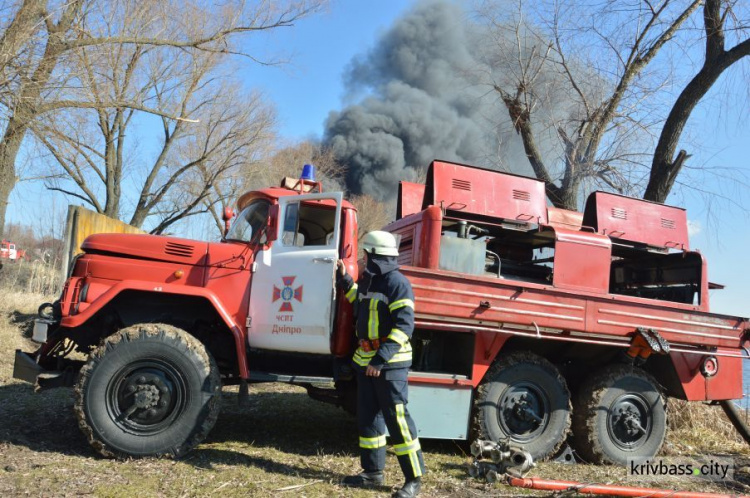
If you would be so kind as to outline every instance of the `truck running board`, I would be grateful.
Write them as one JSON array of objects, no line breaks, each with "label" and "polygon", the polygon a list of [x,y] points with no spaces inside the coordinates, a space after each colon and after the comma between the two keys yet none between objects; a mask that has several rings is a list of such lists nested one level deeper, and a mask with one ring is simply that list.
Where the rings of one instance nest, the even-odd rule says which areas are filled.
[{"label": "truck running board", "polygon": [[301,375],[278,374],[262,372],[250,372],[249,381],[252,382],[282,382],[294,384],[328,383],[333,383],[333,378]]},{"label": "truck running board", "polygon": [[[279,374],[260,372],[251,372],[249,382],[283,382],[304,387],[311,398],[317,401],[328,403],[337,406],[343,406],[345,402],[345,394],[333,387],[334,378],[324,377],[297,375]],[[312,384],[327,384],[332,387],[323,387]],[[240,404],[243,400],[243,393],[241,388],[240,397]]]}]

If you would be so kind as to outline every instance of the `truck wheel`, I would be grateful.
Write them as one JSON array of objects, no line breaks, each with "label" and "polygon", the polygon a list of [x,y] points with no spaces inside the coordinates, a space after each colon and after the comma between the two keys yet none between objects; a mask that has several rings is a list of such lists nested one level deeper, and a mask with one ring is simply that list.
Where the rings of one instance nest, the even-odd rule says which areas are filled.
[{"label": "truck wheel", "polygon": [[163,324],[142,324],[129,327],[105,339],[91,355],[80,372],[76,388],[75,412],[81,429],[93,447],[105,457],[127,457],[158,456],[181,457],[204,439],[215,423],[220,409],[220,377],[216,363],[200,341],[178,328]]},{"label": "truck wheel", "polygon": [[565,381],[555,366],[545,359],[530,352],[516,352],[500,358],[489,370],[477,393],[475,426],[478,437],[496,442],[510,438],[511,442],[520,445],[536,459],[543,459],[555,453],[565,439],[570,426],[570,395]]},{"label": "truck wheel", "polygon": [[662,446],[666,431],[666,404],[655,380],[642,369],[628,365],[613,365],[605,368],[582,384],[575,400],[573,431],[576,450],[583,457],[592,463],[627,464],[628,458],[649,458],[654,456]]}]

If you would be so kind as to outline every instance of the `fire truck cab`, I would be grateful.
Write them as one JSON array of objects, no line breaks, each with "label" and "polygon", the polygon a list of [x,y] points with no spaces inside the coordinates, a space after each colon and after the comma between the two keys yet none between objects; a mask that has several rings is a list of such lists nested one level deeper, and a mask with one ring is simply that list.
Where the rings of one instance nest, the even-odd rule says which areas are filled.
[{"label": "fire truck cab", "polygon": [[8,259],[14,261],[18,258],[18,254],[15,244],[11,242],[3,239],[0,243],[0,258],[4,259]]}]

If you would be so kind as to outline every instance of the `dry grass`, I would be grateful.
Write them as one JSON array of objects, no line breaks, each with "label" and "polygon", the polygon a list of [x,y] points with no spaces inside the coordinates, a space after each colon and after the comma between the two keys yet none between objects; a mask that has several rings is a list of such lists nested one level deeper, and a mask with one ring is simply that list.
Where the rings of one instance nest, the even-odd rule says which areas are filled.
[{"label": "dry grass", "polygon": [[[261,385],[252,387],[253,407],[240,409],[236,403],[236,389],[225,389],[218,423],[206,441],[181,461],[149,459],[118,461],[102,459],[87,444],[73,416],[71,389],[58,389],[35,394],[30,386],[12,379],[13,351],[18,347],[29,351],[35,346],[22,335],[23,320],[32,314],[45,296],[0,291],[0,457],[0,496],[38,495],[61,496],[88,494],[105,497],[158,496],[301,496],[317,497],[348,496],[356,497],[385,496],[401,481],[395,456],[389,452],[387,465],[389,486],[379,490],[358,490],[346,488],[339,484],[343,477],[358,469],[356,421],[341,410],[312,400],[300,389],[284,385]],[[693,403],[686,406],[672,401],[670,407],[673,423],[669,434],[667,452],[671,454],[730,453],[735,457],[750,455],[748,448],[740,443],[718,408]],[[517,496],[522,494],[544,497],[548,494],[488,484],[469,478],[464,467],[469,460],[462,445],[447,441],[422,441],[429,472],[425,479],[423,495],[436,497]],[[542,463],[532,471],[531,476],[595,482],[609,482],[634,485],[660,485],[651,481],[635,481],[620,467]],[[734,483],[732,488],[690,479],[672,485],[685,489],[720,492],[746,493],[750,489]]]},{"label": "dry grass", "polygon": [[23,292],[27,294],[37,294],[54,295],[60,292],[62,280],[61,273],[56,261],[48,264],[38,260],[30,262],[24,259],[14,263],[5,263],[0,271],[0,293],[4,288],[16,292]]},{"label": "dry grass", "polygon": [[729,421],[723,414],[721,407],[708,405],[704,403],[688,402],[680,400],[669,400],[669,437],[664,449],[665,455],[717,454],[733,454],[750,456],[750,447],[745,443]]}]

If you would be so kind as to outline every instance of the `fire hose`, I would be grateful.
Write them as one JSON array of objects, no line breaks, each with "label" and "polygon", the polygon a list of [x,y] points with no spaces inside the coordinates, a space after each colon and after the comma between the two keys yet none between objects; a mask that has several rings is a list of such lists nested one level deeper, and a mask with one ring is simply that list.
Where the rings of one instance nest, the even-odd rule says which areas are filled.
[{"label": "fire hose", "polygon": [[524,478],[507,476],[507,485],[528,489],[552,491],[568,491],[582,494],[627,497],[642,497],[657,498],[661,497],[678,498],[727,498],[731,495],[708,493],[670,490],[613,485],[587,484],[569,481],[535,478]]},{"label": "fire hose", "polygon": [[570,481],[532,477],[528,478],[524,477],[535,465],[531,455],[521,447],[511,445],[509,441],[501,441],[497,443],[491,441],[475,440],[471,445],[471,452],[474,458],[468,469],[470,476],[477,478],[483,478],[492,483],[504,480],[510,486],[536,490],[566,492],[581,494],[606,496],[664,498],[727,498],[731,495],[624,486],[620,485],[588,484]]}]

